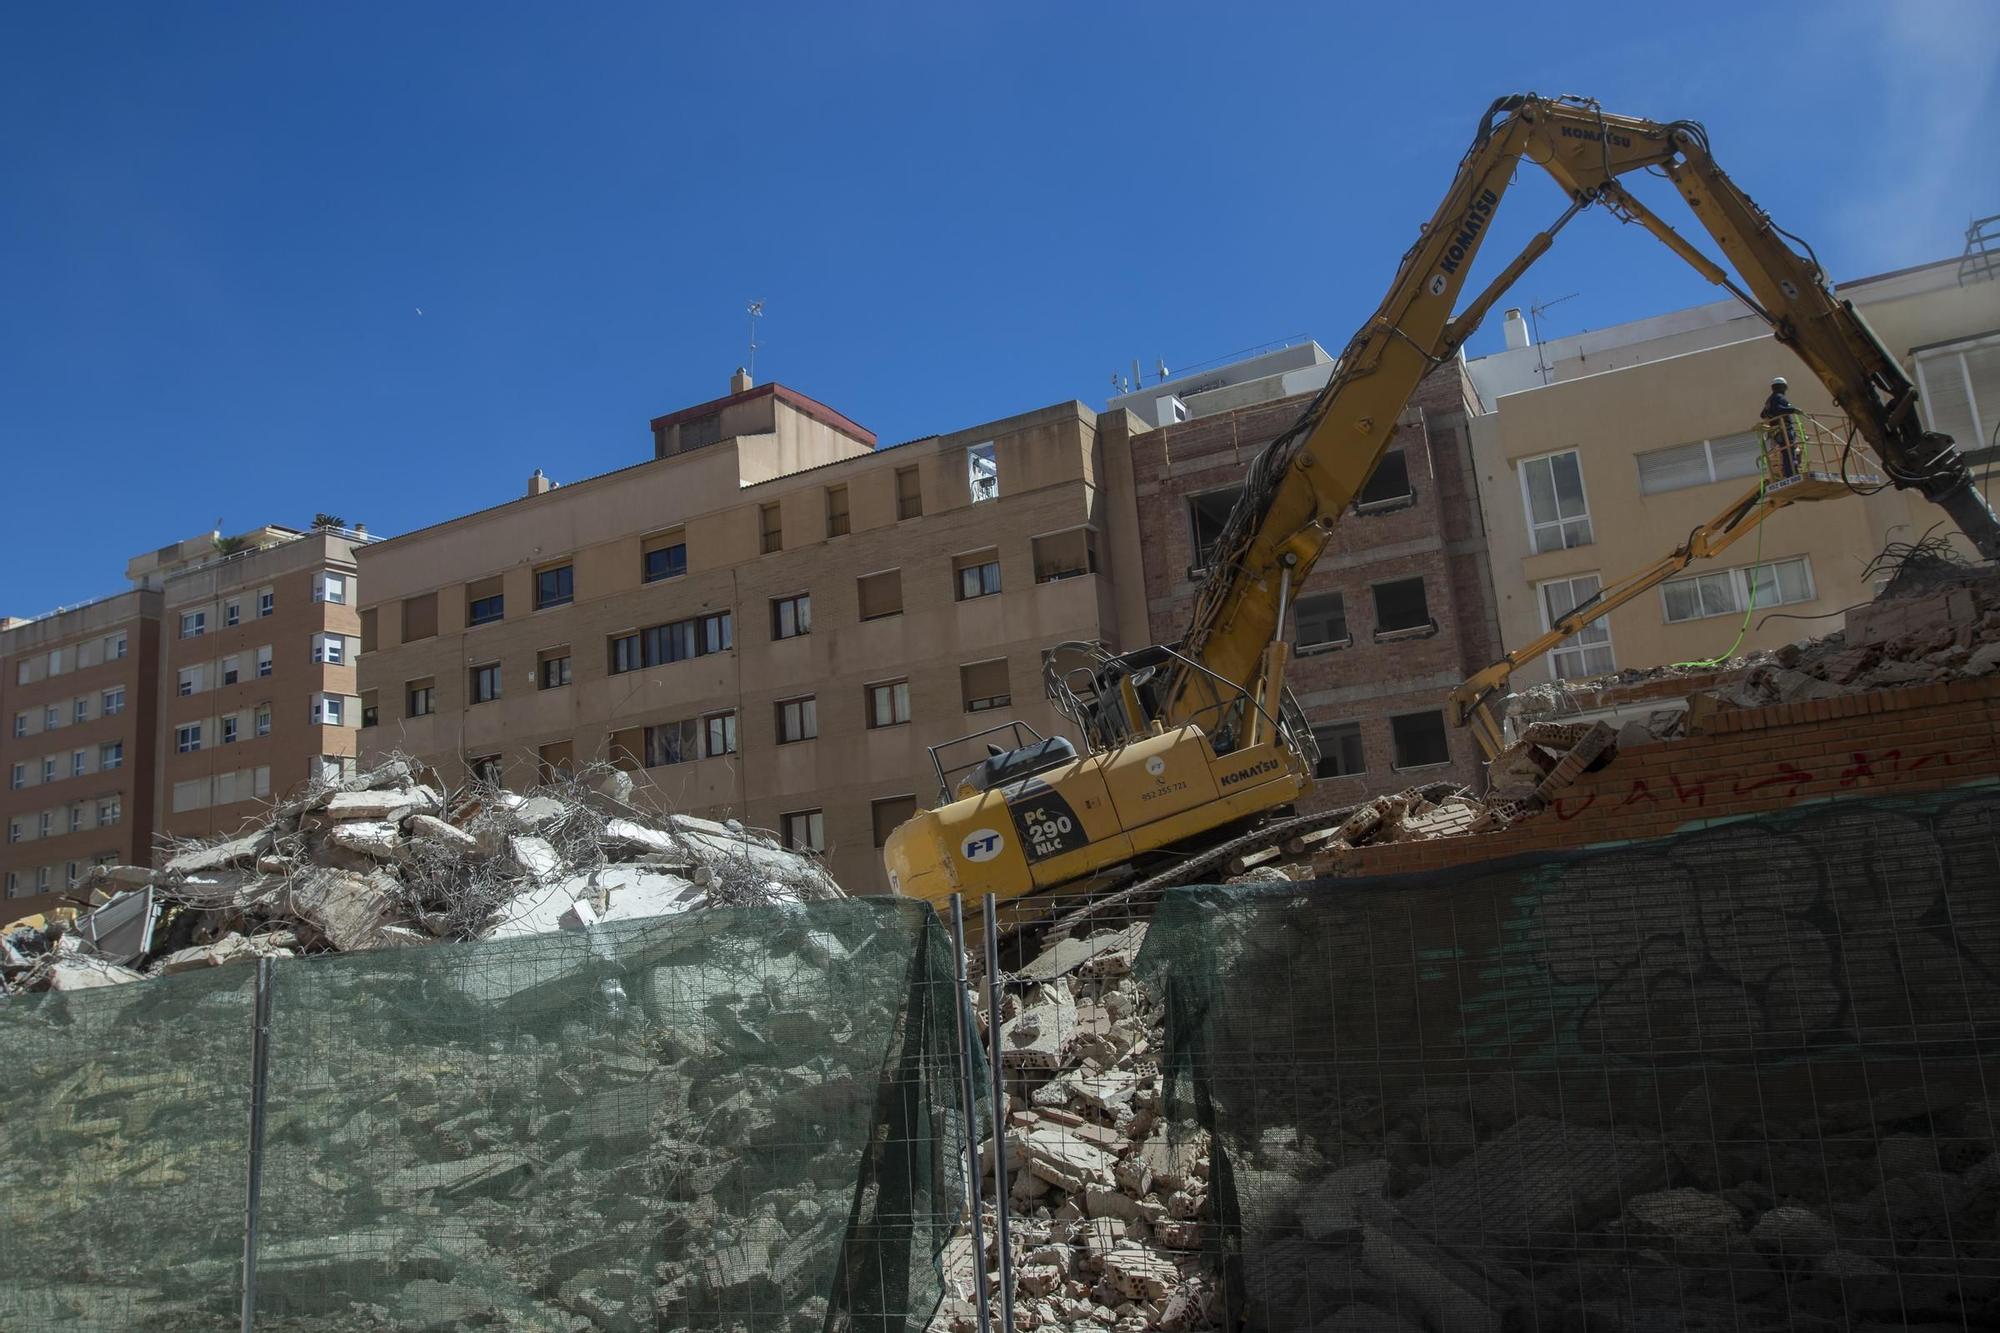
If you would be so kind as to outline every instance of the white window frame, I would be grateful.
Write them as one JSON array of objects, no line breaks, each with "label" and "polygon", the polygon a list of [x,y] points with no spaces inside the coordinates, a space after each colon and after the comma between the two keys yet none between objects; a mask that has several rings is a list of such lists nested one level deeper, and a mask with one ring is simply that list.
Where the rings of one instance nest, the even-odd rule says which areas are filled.
[{"label": "white window frame", "polygon": [[220,720],[220,743],[224,745],[236,743],[239,737],[240,725],[240,718],[234,714],[224,715]]},{"label": "white window frame", "polygon": [[1992,333],[1913,350],[1912,355],[1926,427],[1932,430],[1940,429],[1931,412],[1932,391],[1930,377],[1933,371],[1948,359],[1955,366],[1967,399],[1969,417],[1975,438],[1956,442],[1961,451],[1988,448],[1996,423],[1981,413],[1965,353],[2000,345],[2000,333]]},{"label": "white window frame", "polygon": [[[1819,599],[1816,580],[1809,556],[1802,555],[1758,562],[1752,565],[1699,571],[1663,583],[1659,589],[1662,623],[1669,625],[1689,624],[1699,621],[1743,614],[1749,604],[1751,571],[1796,563],[1802,567],[1807,591],[1804,597],[1755,603],[1759,608],[1807,604]],[[1733,605],[1726,610],[1681,617],[1672,617],[1667,592],[1668,587],[1716,577],[1729,577]]]},{"label": "white window frame", "polygon": [[80,777],[88,774],[88,752],[87,748],[72,750],[71,761],[71,777]]},{"label": "white window frame", "polygon": [[46,705],[44,711],[44,731],[53,731],[61,726],[61,708],[56,705]]},{"label": "white window frame", "polygon": [[28,784],[26,780],[28,770],[26,764],[22,762],[17,762],[12,765],[10,773],[10,790],[18,790],[25,789]]},{"label": "white window frame", "polygon": [[263,645],[256,650],[256,678],[269,678],[273,673],[273,649],[271,645]]},{"label": "white window frame", "polygon": [[128,652],[128,634],[122,633],[110,636],[105,639],[106,660],[117,660],[124,659]]},{"label": "white window frame", "polygon": [[199,752],[202,748],[202,722],[189,723],[176,726],[176,752],[182,754]]},{"label": "white window frame", "polygon": [[123,712],[125,704],[125,690],[123,686],[104,691],[101,704],[101,716],[109,716],[119,714]]},{"label": "white window frame", "polygon": [[257,618],[265,618],[274,614],[275,606],[275,593],[273,588],[259,589],[257,596]]},{"label": "white window frame", "polygon": [[1001,498],[995,442],[990,440],[966,447],[966,458],[968,489],[971,503],[985,503]]},{"label": "white window frame", "polygon": [[[1640,451],[1634,455],[1635,482],[1642,497],[1669,493],[1724,481],[1753,479],[1758,476],[1762,467],[1762,445],[1755,432],[1739,432],[1731,435],[1687,441],[1681,444]],[[1645,489],[1643,463],[1644,458],[1673,450],[1689,448],[1697,444],[1701,446],[1706,470],[1703,480],[1680,485],[1661,487],[1649,491]],[[1718,443],[1746,439],[1757,445],[1757,462],[1749,471],[1725,476],[1719,473],[1716,465],[1715,450]],[[1586,493],[1586,512],[1589,507]]]},{"label": "white window frame", "polygon": [[273,712],[269,705],[260,705],[253,714],[253,732],[256,737],[267,737],[271,732]]},{"label": "white window frame", "polygon": [[343,696],[329,693],[320,693],[313,697],[311,708],[311,724],[338,727],[344,725],[344,707]]},{"label": "white window frame", "polygon": [[[1545,656],[1552,677],[1557,680],[1584,679],[1616,670],[1616,656],[1607,614],[1568,637],[1549,650]],[[1553,628],[1553,618],[1550,614],[1546,590],[1558,584],[1571,585],[1578,579],[1593,579],[1597,581],[1597,595],[1603,592],[1602,576],[1596,571],[1581,571],[1539,581],[1533,586],[1542,628],[1545,632]],[[1603,672],[1585,670],[1590,652],[1601,649],[1612,659]],[[1566,672],[1561,659],[1570,656],[1576,657],[1579,669]],[[1585,641],[1585,635],[1602,637]]]},{"label": "white window frame", "polygon": [[223,624],[225,628],[238,626],[241,621],[241,605],[240,598],[233,598],[225,601],[223,605]]},{"label": "white window frame", "polygon": [[122,818],[122,797],[118,795],[99,798],[96,805],[97,828],[117,824]]},{"label": "white window frame", "polygon": [[[1548,554],[1538,546],[1536,535],[1538,530],[1551,527],[1559,528],[1581,520],[1586,526],[1588,533],[1586,540],[1573,544],[1566,540],[1552,551],[1576,549],[1595,543],[1595,530],[1580,448],[1570,447],[1516,460],[1517,471],[1530,554]],[[1583,500],[1583,511],[1580,515],[1561,516],[1549,521],[1538,523],[1533,515],[1531,490],[1528,481],[1530,464],[1549,463],[1551,467],[1551,487],[1553,495],[1553,460],[1565,455],[1576,455],[1578,484]]]},{"label": "white window frame", "polygon": [[101,744],[99,748],[99,771],[109,771],[123,768],[123,741],[112,741]]},{"label": "white window frame", "polygon": [[57,765],[57,759],[51,756],[43,758],[41,772],[43,785],[56,781]]},{"label": "white window frame", "polygon": [[72,711],[74,723],[82,723],[89,720],[89,696],[80,696],[74,701]]},{"label": "white window frame", "polygon": [[206,632],[206,609],[180,613],[179,622],[179,638],[186,639],[203,636]]},{"label": "white window frame", "polygon": [[[809,851],[823,854],[825,850],[824,815],[823,807],[782,813],[780,823],[782,840],[788,849]],[[803,843],[794,842],[792,836],[794,820],[804,820],[806,839]]]},{"label": "white window frame", "polygon": [[331,571],[321,571],[314,576],[312,594],[313,602],[334,605],[347,605],[347,575]]},{"label": "white window frame", "polygon": [[318,664],[331,665],[346,665],[345,634],[322,632],[314,634],[312,642],[312,661]]},{"label": "white window frame", "polygon": [[28,727],[29,716],[26,710],[16,714],[14,721],[13,734],[15,738],[25,738],[29,733]]}]

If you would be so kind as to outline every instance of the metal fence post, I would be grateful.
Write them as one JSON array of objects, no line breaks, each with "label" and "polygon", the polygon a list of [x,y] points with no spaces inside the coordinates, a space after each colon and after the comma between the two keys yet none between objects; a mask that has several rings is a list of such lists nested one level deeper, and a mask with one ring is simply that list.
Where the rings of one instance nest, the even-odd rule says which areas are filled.
[{"label": "metal fence post", "polygon": [[970,1006],[964,932],[962,895],[954,894],[950,898],[951,925],[955,960],[955,986],[954,1007],[957,1020],[963,1113],[965,1118],[968,1195],[970,1208],[970,1235],[973,1253],[978,1326],[982,1333],[990,1333],[991,1319],[983,1233],[981,1177],[977,1137],[978,1121],[971,1046],[976,1039],[976,1023]]},{"label": "metal fence post", "polygon": [[266,1110],[273,981],[275,960],[267,956],[256,961],[249,1133],[240,1323],[241,1333],[253,1333],[257,1298],[257,1257]]},{"label": "metal fence post", "polygon": [[1014,1333],[1014,1281],[1011,1251],[1011,1225],[1008,1190],[1006,1138],[1006,1103],[1001,1032],[998,937],[999,925],[996,896],[988,892],[983,899],[986,970],[985,981],[989,1012],[993,1136],[995,1159],[996,1224],[1003,1333]]}]

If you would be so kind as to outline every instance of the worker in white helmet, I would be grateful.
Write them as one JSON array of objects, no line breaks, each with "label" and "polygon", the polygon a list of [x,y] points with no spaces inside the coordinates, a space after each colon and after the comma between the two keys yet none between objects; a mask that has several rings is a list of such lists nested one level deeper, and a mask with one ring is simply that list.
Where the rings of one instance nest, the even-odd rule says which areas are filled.
[{"label": "worker in white helmet", "polygon": [[1800,455],[1805,437],[1803,416],[1787,398],[1788,381],[1779,375],[1771,381],[1771,390],[1760,413],[1767,478],[1777,483],[1798,477]]}]

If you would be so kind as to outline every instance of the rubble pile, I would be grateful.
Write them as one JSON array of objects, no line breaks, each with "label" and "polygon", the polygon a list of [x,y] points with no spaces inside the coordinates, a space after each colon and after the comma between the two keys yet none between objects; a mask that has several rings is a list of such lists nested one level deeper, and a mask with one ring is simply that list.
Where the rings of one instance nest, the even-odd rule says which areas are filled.
[{"label": "rubble pile", "polygon": [[421,778],[414,763],[398,757],[355,779],[317,783],[239,836],[178,847],[158,868],[98,866],[78,889],[93,909],[72,921],[65,914],[0,937],[0,987],[13,991],[67,991],[116,984],[263,957],[408,946],[440,940],[503,939],[720,906],[826,901],[844,896],[820,864],[736,823],[648,813],[630,804],[631,780],[612,769],[557,781],[525,795],[478,783],[453,797]]},{"label": "rubble pile", "polygon": [[[1015,1279],[1015,1326],[1020,1329],[1194,1330],[1214,1326],[1216,1281],[1203,1252],[1209,1184],[1207,1137],[1170,1136],[1160,1114],[1160,1055],[1165,1014],[1131,973],[1147,927],[1136,923],[1054,943],[1011,977],[1002,1004],[997,1047],[1008,1085],[1006,1152]],[[962,1232],[945,1254],[946,1299],[933,1329],[976,1333],[970,1237]],[[998,1267],[993,1200],[985,1200],[988,1282],[997,1289]],[[982,1148],[983,1181],[991,1194],[994,1148],[989,1134]],[[992,1017],[975,987],[978,1021],[988,1031]]]}]

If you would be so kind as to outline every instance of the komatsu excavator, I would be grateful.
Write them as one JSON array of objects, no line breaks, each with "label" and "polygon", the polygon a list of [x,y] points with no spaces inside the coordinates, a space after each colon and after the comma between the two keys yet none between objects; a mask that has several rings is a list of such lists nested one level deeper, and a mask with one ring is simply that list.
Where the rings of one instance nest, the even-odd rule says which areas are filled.
[{"label": "komatsu excavator", "polygon": [[[1056,708],[1077,727],[1084,749],[1063,737],[1041,738],[1020,722],[953,743],[931,748],[942,800],[892,831],[883,853],[893,889],[942,904],[951,893],[994,894],[1002,901],[1054,888],[1103,886],[1160,854],[1203,850],[1289,805],[1309,790],[1317,757],[1313,735],[1284,685],[1289,657],[1283,629],[1289,605],[1390,443],[1397,420],[1425,374],[1454,355],[1492,307],[1578,213],[1597,205],[1651,233],[1704,277],[1739,297],[1817,376],[1896,486],[1916,489],[1945,510],[1986,558],[2000,557],[2000,528],[1950,439],[1921,427],[1915,387],[1852,307],[1831,293],[1809,247],[1788,237],[1712,160],[1705,130],[1693,121],[1656,122],[1608,114],[1588,99],[1527,94],[1500,98],[1489,108],[1444,200],[1403,259],[1383,304],[1346,345],[1327,384],[1293,426],[1258,454],[1226,527],[1183,640],[1114,655],[1092,644],[1061,644],[1049,654],[1044,683]],[[1456,315],[1457,301],[1494,216],[1523,161],[1549,172],[1567,194],[1568,207]],[[1621,179],[1642,170],[1666,176],[1740,276],[1740,283],[1624,189]],[[1459,699],[1460,720],[1473,721],[1495,682],[1477,677]],[[1716,536],[1742,531],[1751,509],[1731,509],[1710,526]],[[955,747],[987,740],[988,756],[966,764],[947,763]]]}]

